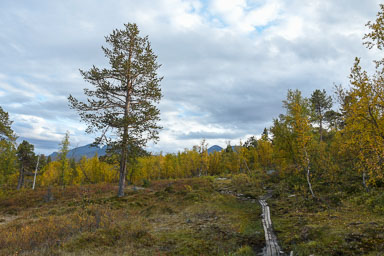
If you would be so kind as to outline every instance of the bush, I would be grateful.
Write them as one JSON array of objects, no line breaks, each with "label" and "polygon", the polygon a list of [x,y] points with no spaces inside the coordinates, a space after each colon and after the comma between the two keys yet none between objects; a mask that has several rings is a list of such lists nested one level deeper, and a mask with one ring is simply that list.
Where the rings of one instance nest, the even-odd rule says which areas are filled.
[{"label": "bush", "polygon": [[383,214],[384,216],[384,193],[380,192],[373,192],[369,193],[365,192],[367,193],[363,193],[360,195],[352,198],[349,200],[357,205],[364,205],[374,212],[379,214]]},{"label": "bush", "polygon": [[143,179],[143,183],[142,186],[146,188],[150,186],[151,185],[149,180],[145,179]]},{"label": "bush", "polygon": [[239,188],[246,186],[250,186],[251,184],[251,180],[249,176],[245,174],[236,174],[238,175],[234,175],[232,178],[231,184],[236,187]]}]

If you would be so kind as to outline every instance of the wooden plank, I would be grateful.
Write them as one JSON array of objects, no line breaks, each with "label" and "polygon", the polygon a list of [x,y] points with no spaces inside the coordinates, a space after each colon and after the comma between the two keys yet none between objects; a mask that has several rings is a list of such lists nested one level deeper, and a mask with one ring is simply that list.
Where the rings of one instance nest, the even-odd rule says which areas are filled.
[{"label": "wooden plank", "polygon": [[285,254],[281,251],[281,249],[279,245],[278,246],[277,238],[273,231],[272,222],[271,220],[270,209],[267,203],[264,199],[260,199],[259,202],[262,207],[262,222],[265,234],[266,246],[266,247],[264,251],[264,255],[269,256],[280,256]]}]

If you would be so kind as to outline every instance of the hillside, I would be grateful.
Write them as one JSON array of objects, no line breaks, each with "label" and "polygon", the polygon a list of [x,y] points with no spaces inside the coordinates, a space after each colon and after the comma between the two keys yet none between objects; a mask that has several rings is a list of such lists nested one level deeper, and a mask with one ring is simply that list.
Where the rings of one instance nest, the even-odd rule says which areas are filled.
[{"label": "hillside", "polygon": [[[78,147],[71,149],[68,153],[68,158],[72,158],[78,161],[84,156],[88,158],[91,158],[97,154],[99,156],[104,156],[106,153],[107,146],[100,147],[94,146],[91,145],[93,144],[89,144],[84,146]],[[53,153],[48,156],[50,156],[52,160],[57,160],[58,156],[58,152],[53,152]]]},{"label": "hillside", "polygon": [[[78,147],[71,149],[68,153],[68,158],[73,158],[77,161],[78,161],[84,156],[88,158],[91,158],[97,154],[98,156],[102,156],[106,155],[106,152],[107,146],[100,147],[94,146],[91,145],[93,144],[89,144],[84,146]],[[214,152],[219,152],[224,149],[218,145],[214,145],[207,149],[209,155],[210,154]],[[58,159],[58,152],[54,152],[49,155],[53,161]]]}]

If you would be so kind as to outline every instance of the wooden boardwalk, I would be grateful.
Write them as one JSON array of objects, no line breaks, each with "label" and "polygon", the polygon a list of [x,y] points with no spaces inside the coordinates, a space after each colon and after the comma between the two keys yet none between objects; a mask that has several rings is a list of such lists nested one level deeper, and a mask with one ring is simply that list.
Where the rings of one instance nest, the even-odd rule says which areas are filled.
[{"label": "wooden boardwalk", "polygon": [[262,207],[262,222],[264,229],[265,234],[266,246],[264,249],[263,254],[265,256],[279,256],[286,255],[281,250],[280,246],[278,245],[277,238],[273,231],[271,218],[270,215],[270,209],[266,201],[266,198],[264,198],[259,200],[259,202]]},{"label": "wooden boardwalk", "polygon": [[[270,256],[283,256],[287,255],[281,249],[277,241],[277,238],[273,231],[271,217],[270,213],[270,209],[266,201],[267,199],[271,198],[273,190],[267,190],[267,193],[263,196],[259,198],[259,202],[262,207],[262,222],[265,234],[266,245],[263,250],[262,254],[257,255]],[[240,200],[250,200],[253,204],[258,200],[248,197],[246,197],[242,194],[231,191],[226,187],[219,190],[220,194],[228,194],[236,196]],[[216,180],[226,180],[226,178],[219,178]],[[293,256],[293,251],[288,255]]]}]

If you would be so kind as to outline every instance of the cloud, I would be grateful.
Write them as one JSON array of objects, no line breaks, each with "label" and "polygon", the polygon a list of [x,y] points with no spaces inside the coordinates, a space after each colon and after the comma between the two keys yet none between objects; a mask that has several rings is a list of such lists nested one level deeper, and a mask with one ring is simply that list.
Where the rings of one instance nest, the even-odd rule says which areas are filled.
[{"label": "cloud", "polygon": [[301,1],[297,0],[210,0],[206,1],[190,0],[129,1],[125,0],[101,1],[79,1],[71,0],[63,2],[47,1],[16,1],[6,0],[0,2],[0,71],[0,103],[14,121],[13,128],[20,137],[36,144],[37,151],[47,153],[56,149],[66,130],[70,130],[72,146],[88,144],[95,136],[84,134],[85,125],[81,123],[76,112],[68,108],[66,97],[71,94],[84,101],[83,88],[91,86],[82,80],[78,69],[89,69],[93,65],[104,67],[108,65],[99,46],[105,44],[104,37],[127,22],[137,22],[143,36],[147,34],[162,66],[158,72],[163,76],[162,89],[164,97],[160,104],[163,130],[158,144],[150,144],[148,150],[174,152],[196,144],[205,136],[211,146],[215,143],[224,146],[227,140],[244,140],[247,136],[259,134],[283,111],[281,102],[289,88],[302,90],[304,95],[309,96],[314,89],[326,89],[330,94],[334,83],[347,85],[349,72],[355,56],[362,57],[368,70],[373,69],[370,61],[377,53],[370,52],[362,46],[361,39],[366,30],[364,23],[375,18],[380,0],[342,0],[338,1],[326,0]]},{"label": "cloud", "polygon": [[220,133],[210,132],[200,131],[198,132],[192,132],[185,134],[181,134],[177,136],[177,139],[181,140],[198,139],[198,140],[205,139],[229,139],[236,139],[243,135],[242,134],[228,133]]}]

